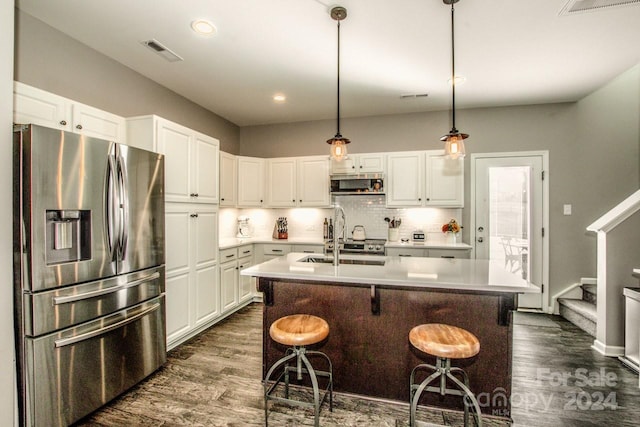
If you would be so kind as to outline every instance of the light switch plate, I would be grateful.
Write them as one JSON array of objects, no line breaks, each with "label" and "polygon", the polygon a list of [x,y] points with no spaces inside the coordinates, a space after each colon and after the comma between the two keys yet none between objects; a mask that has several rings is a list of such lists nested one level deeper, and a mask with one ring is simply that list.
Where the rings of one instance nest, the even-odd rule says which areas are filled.
[{"label": "light switch plate", "polygon": [[563,207],[563,214],[569,216],[567,215],[572,215],[572,205],[570,204],[564,204]]}]

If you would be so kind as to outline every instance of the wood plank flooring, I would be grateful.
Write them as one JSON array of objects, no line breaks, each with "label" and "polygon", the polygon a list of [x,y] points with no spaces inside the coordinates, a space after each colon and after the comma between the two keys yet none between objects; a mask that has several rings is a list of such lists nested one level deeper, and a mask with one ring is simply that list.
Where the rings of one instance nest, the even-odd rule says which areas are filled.
[{"label": "wood plank flooring", "polygon": [[[261,383],[261,358],[262,304],[252,304],[169,353],[167,364],[152,376],[119,398],[77,423],[82,426],[264,426],[263,391]],[[640,425],[640,393],[637,376],[615,359],[601,356],[590,348],[593,339],[571,324],[556,316],[516,313],[514,329],[513,398],[512,402],[514,426],[635,426]],[[328,405],[322,406],[321,426],[407,426],[408,405],[367,400],[337,393],[334,397],[334,412],[329,412]],[[275,405],[270,413],[269,422],[270,426],[313,426],[313,414],[300,408]],[[457,413],[435,410],[421,412],[420,419],[435,424],[461,426],[463,418]],[[492,418],[484,418],[484,424],[491,427],[507,425]]]}]

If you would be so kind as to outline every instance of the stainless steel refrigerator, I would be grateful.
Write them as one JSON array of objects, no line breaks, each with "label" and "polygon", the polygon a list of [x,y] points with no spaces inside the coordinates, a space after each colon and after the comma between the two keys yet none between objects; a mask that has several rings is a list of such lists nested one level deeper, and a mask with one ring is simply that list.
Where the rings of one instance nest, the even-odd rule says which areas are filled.
[{"label": "stainless steel refrigerator", "polygon": [[14,288],[16,320],[16,345],[21,426],[66,426],[90,413],[155,371],[166,361],[164,222],[164,159],[162,155],[111,142],[34,125],[16,125],[14,129]]}]

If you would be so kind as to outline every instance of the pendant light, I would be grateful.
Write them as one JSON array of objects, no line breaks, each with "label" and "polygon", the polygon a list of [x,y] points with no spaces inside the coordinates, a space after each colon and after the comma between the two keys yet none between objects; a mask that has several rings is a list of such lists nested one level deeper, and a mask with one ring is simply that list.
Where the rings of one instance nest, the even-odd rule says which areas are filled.
[{"label": "pendant light", "polygon": [[443,4],[451,5],[451,47],[452,69],[451,86],[452,84],[452,127],[449,133],[440,138],[441,141],[445,142],[445,155],[453,159],[464,157],[465,153],[464,139],[468,139],[469,135],[458,131],[455,125],[456,110],[455,107],[455,87],[456,83],[455,68],[455,54],[454,31],[454,4],[460,0],[443,0]]},{"label": "pendant light", "polygon": [[337,21],[337,39],[338,43],[337,56],[337,131],[334,137],[328,140],[327,143],[331,145],[331,157],[337,161],[343,160],[347,154],[346,144],[350,143],[349,139],[342,136],[340,132],[340,21],[344,20],[347,16],[347,10],[343,7],[337,6],[332,8],[330,14],[332,18]]}]

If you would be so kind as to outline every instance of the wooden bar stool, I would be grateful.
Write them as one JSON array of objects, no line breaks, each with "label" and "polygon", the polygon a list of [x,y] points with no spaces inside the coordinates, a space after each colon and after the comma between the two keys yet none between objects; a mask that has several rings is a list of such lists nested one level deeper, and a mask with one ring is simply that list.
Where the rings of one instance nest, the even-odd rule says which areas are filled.
[{"label": "wooden bar stool", "polygon": [[[469,406],[474,406],[474,417],[478,426],[482,427],[482,419],[479,405],[475,396],[469,388],[469,382],[467,374],[463,369],[456,367],[451,367],[451,359],[462,359],[472,357],[478,354],[480,350],[480,344],[477,338],[471,333],[461,328],[443,324],[423,324],[413,328],[409,334],[409,340],[414,347],[423,352],[436,357],[436,366],[428,364],[420,364],[412,370],[410,382],[410,426],[415,427],[417,406],[421,395],[423,391],[439,393],[441,395],[452,395],[463,396],[464,402],[464,425],[468,427]],[[434,371],[420,383],[415,383],[416,372],[422,370]],[[459,389],[447,388],[447,379],[454,383]],[[440,378],[440,386],[429,386],[436,378]],[[462,378],[462,382],[453,375],[458,373]]]},{"label": "wooden bar stool", "polygon": [[[271,325],[269,332],[272,339],[281,344],[289,346],[285,356],[274,363],[265,377],[263,384],[265,391],[264,395],[265,403],[265,426],[268,426],[268,404],[269,400],[300,406],[314,408],[315,426],[319,426],[319,417],[320,407],[329,394],[330,412],[333,408],[333,382],[331,361],[327,355],[321,352],[306,350],[306,346],[318,343],[324,340],[329,335],[329,326],[325,320],[316,316],[304,314],[296,314],[280,318]],[[289,398],[289,372],[295,372],[299,381],[303,378],[303,374],[309,375],[313,390],[313,402]],[[318,356],[325,359],[328,367],[326,371],[314,370],[307,356]],[[285,397],[280,397],[272,394],[284,377]],[[327,385],[321,398],[317,376],[328,378]],[[273,384],[269,385],[270,378],[276,370],[284,365],[282,372]],[[295,367],[290,365],[290,361],[296,359]]]}]

